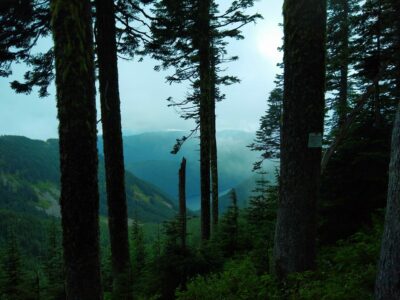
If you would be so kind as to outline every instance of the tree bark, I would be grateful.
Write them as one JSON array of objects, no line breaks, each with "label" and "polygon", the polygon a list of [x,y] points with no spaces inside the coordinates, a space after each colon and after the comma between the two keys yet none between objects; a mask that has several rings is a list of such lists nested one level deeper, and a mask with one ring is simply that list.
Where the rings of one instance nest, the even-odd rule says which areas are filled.
[{"label": "tree bark", "polygon": [[181,230],[181,245],[183,249],[186,249],[186,234],[187,230],[186,225],[186,159],[184,158],[183,157],[179,171],[179,215]]},{"label": "tree bark", "polygon": [[382,55],[381,38],[382,40],[381,24],[382,4],[380,0],[378,0],[376,4],[378,7],[377,18],[375,26],[376,34],[376,47],[377,73],[378,74],[373,82],[375,89],[374,98],[375,120],[375,126],[381,126],[381,120],[382,118],[381,113],[382,103],[380,87],[381,69],[382,59]]},{"label": "tree bark", "polygon": [[108,213],[108,221],[111,247],[113,282],[113,299],[133,299],[131,287],[131,270],[129,250],[127,215],[127,209],[125,189],[125,177],[122,134],[121,125],[120,103],[118,79],[117,52],[116,42],[115,11],[113,0],[96,0],[96,36],[99,72],[100,99],[101,105],[101,116],[103,132],[103,142],[105,166]]},{"label": "tree bark", "polygon": [[209,111],[211,98],[210,91],[210,0],[198,0],[198,13],[199,57],[200,87],[200,162],[201,208],[201,240],[209,240],[210,236],[210,138]]},{"label": "tree bark", "polygon": [[[396,85],[397,91],[395,96],[399,104],[393,128],[392,136],[391,155],[391,159],[389,167],[389,175],[388,194],[384,227],[381,247],[380,260],[378,266],[378,271],[375,286],[375,300],[391,300],[400,299],[400,274],[399,270],[400,262],[400,174],[400,55],[395,56],[395,70],[397,77]],[[397,17],[400,12],[400,5],[399,1],[391,1],[393,8],[394,14],[395,46],[400,46],[400,21]]]},{"label": "tree bark", "polygon": [[215,57],[216,57],[215,48],[213,45],[212,48],[211,79],[211,89],[210,110],[209,114],[210,120],[209,122],[210,126],[210,157],[211,179],[211,186],[212,208],[212,218],[213,232],[217,231],[219,213],[218,176],[217,142],[216,135],[216,111],[215,113],[217,99],[216,80]]},{"label": "tree bark", "polygon": [[219,206],[218,183],[218,173],[217,150],[216,131],[215,126],[215,111],[211,113],[211,118],[214,118],[210,122],[210,128],[211,126],[210,135],[210,151],[211,181],[211,185],[212,207],[212,219],[213,231],[214,233],[218,226],[219,216]]},{"label": "tree bark", "polygon": [[93,39],[90,1],[74,0],[52,0],[51,4],[52,26],[54,42],[56,74],[57,102],[59,125],[59,136],[61,179],[61,208],[63,235],[63,241],[67,299],[77,299],[81,300],[102,299],[99,251],[99,226],[98,219],[99,201],[97,171],[98,167],[95,94],[95,82],[93,60]]},{"label": "tree bark", "polygon": [[321,162],[321,141],[323,129],[324,109],[325,74],[325,42],[326,20],[326,2],[318,0],[284,0],[284,93],[281,152],[280,200],[278,206],[274,253],[276,273],[280,276],[284,276],[292,272],[300,272],[315,268],[316,208],[316,204],[319,194]]},{"label": "tree bark", "polygon": [[348,0],[342,0],[340,3],[342,7],[342,23],[341,27],[342,33],[341,35],[342,41],[341,57],[340,62],[341,63],[340,68],[339,98],[338,109],[338,125],[340,126],[346,121],[348,105],[348,79],[349,57],[349,5]]},{"label": "tree bark", "polygon": [[392,147],[391,160],[389,168],[389,183],[385,222],[384,231],[382,241],[380,259],[376,281],[375,292],[375,300],[393,300],[400,299],[400,274],[399,270],[400,264],[400,180],[400,105],[397,112],[392,135]]}]

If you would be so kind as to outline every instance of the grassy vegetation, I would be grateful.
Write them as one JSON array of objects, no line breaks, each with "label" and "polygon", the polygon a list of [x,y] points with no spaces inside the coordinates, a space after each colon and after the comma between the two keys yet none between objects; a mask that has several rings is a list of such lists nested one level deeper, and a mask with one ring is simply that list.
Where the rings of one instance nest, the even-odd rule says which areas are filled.
[{"label": "grassy vegetation", "polygon": [[283,284],[279,284],[277,279],[269,273],[258,274],[257,269],[251,254],[242,254],[226,262],[222,271],[204,276],[199,276],[191,280],[186,291],[177,291],[178,299],[184,300],[207,299],[280,299],[313,300],[348,300],[373,299],[373,292],[377,261],[380,247],[380,238],[382,231],[382,221],[376,221],[373,228],[358,232],[347,239],[339,241],[335,245],[321,247],[318,258],[318,267],[316,271],[290,275]]}]

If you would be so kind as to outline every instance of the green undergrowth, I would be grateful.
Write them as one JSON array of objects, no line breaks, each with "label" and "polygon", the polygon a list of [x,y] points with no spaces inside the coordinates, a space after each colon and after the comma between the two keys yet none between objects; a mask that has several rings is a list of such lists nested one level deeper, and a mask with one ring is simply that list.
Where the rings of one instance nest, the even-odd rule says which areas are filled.
[{"label": "green undergrowth", "polygon": [[347,239],[338,241],[335,245],[323,247],[319,250],[318,267],[316,271],[293,274],[288,277],[284,283],[279,283],[274,276],[268,273],[258,274],[257,269],[249,254],[237,257],[226,263],[222,272],[211,274],[207,276],[198,276],[189,283],[186,291],[177,291],[177,299],[183,300],[208,299],[275,299],[340,300],[373,299],[373,292],[377,261],[379,254],[382,226],[380,222],[376,222],[373,227],[356,233]]}]

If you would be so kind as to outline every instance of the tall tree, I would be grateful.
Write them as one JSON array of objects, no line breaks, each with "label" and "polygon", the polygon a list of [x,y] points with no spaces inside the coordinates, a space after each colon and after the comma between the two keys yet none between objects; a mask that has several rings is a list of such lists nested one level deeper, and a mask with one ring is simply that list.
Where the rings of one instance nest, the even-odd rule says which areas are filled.
[{"label": "tall tree", "polygon": [[125,176],[121,122],[119,89],[118,78],[116,34],[115,15],[114,0],[96,0],[96,36],[97,52],[99,71],[99,82],[102,126],[103,130],[103,142],[106,176],[107,203],[108,205],[108,221],[110,236],[112,259],[113,285],[113,299],[132,299],[131,282],[131,271],[129,249],[127,215],[127,209],[125,189]]},{"label": "tall tree", "polygon": [[97,171],[98,167],[94,68],[93,39],[90,1],[70,0],[52,0],[51,5],[52,27],[54,43],[56,74],[57,103],[59,123],[59,138],[61,177],[61,208],[63,235],[63,242],[66,284],[67,299],[102,299],[102,292],[100,270],[99,243],[99,220],[98,216],[99,200]]},{"label": "tall tree", "polygon": [[180,234],[181,236],[181,244],[183,249],[187,248],[186,247],[187,224],[186,217],[186,159],[182,157],[181,167],[180,165],[179,174],[179,215],[181,230]]},{"label": "tall tree", "polygon": [[253,142],[248,147],[253,151],[261,152],[261,158],[253,164],[253,171],[260,170],[264,161],[267,159],[279,158],[281,127],[283,100],[282,75],[277,75],[275,81],[276,87],[271,91],[267,101],[268,107],[264,115],[260,119],[260,127],[256,132],[256,136]]},{"label": "tall tree", "polygon": [[4,273],[3,293],[7,298],[5,299],[18,299],[21,297],[22,273],[20,250],[18,246],[16,236],[13,230],[11,229],[8,234],[8,242],[7,242],[5,254],[2,261]]},{"label": "tall tree", "polygon": [[[199,1],[187,1],[161,1],[155,4],[155,17],[152,24],[152,32],[155,40],[149,45],[148,49],[156,59],[161,60],[163,68],[174,67],[175,71],[173,75],[166,77],[169,82],[191,81],[193,90],[182,102],[175,102],[171,99],[171,106],[179,106],[182,110],[182,119],[195,119],[196,127],[191,132],[190,137],[200,128],[200,151],[201,221],[202,240],[209,240],[211,231],[211,220],[210,189],[213,190],[213,221],[216,225],[218,218],[218,190],[217,151],[215,133],[215,101],[220,100],[224,97],[219,93],[218,86],[228,85],[239,81],[235,76],[220,75],[219,65],[237,59],[237,57],[226,57],[226,38],[242,38],[240,28],[249,23],[254,22],[262,16],[258,14],[248,15],[244,11],[253,5],[254,1],[250,0],[234,1],[224,13],[219,14],[217,5],[213,0]],[[184,136],[182,139],[178,139],[172,153],[177,153],[184,142],[188,137]],[[210,174],[213,181],[212,186],[210,180]]]},{"label": "tall tree", "polygon": [[327,103],[333,108],[334,114],[334,128],[337,124],[340,128],[345,121],[350,104],[349,98],[350,92],[354,83],[350,75],[350,70],[353,66],[352,52],[354,47],[354,39],[353,37],[355,24],[354,23],[356,11],[359,10],[358,1],[334,0],[328,0],[328,7],[327,32],[327,91],[332,92]]},{"label": "tall tree", "polygon": [[[322,161],[322,168],[323,176],[320,212],[324,220],[323,225],[319,228],[321,233],[319,240],[323,243],[335,241],[340,238],[345,238],[357,231],[360,226],[371,223],[371,213],[377,209],[384,207],[387,197],[388,166],[390,159],[390,144],[393,122],[398,103],[396,92],[396,56],[397,50],[394,25],[398,18],[390,4],[391,0],[374,0],[370,1],[349,1],[350,9],[350,55],[348,109],[345,121],[341,126],[333,126],[329,135],[334,138],[329,147],[324,153]],[[329,49],[334,42],[329,42],[328,49],[328,61],[335,62],[334,54],[339,58],[339,53],[332,53]],[[327,72],[332,72],[331,66]]]},{"label": "tall tree", "polygon": [[1,1],[0,10],[0,26],[2,29],[0,36],[0,77],[6,77],[12,74],[12,64],[24,62],[33,68],[24,74],[24,83],[13,81],[10,86],[18,92],[29,93],[35,85],[39,87],[39,96],[43,97],[48,95],[47,89],[50,82],[54,79],[53,65],[54,54],[52,48],[44,53],[34,53],[33,49],[39,39],[46,37],[50,34],[50,19],[49,0],[42,1],[34,0],[12,1]]},{"label": "tall tree", "polygon": [[221,250],[225,257],[231,257],[237,252],[239,243],[238,244],[239,236],[239,209],[237,203],[237,197],[236,192],[233,188],[229,193],[231,204],[227,211],[222,218],[218,230],[218,238],[217,242],[219,245]]},{"label": "tall tree", "polygon": [[363,11],[360,17],[360,24],[358,28],[358,32],[360,35],[360,50],[363,50],[363,53],[359,59],[360,61],[358,67],[360,70],[359,74],[362,84],[368,83],[372,83],[374,87],[373,93],[371,95],[373,98],[371,102],[374,113],[375,123],[376,126],[380,125],[381,111],[381,86],[383,58],[382,47],[382,31],[383,27],[382,20],[382,0],[367,0],[362,7]]},{"label": "tall tree", "polygon": [[144,234],[142,226],[139,222],[137,211],[135,211],[135,215],[132,223],[131,230],[131,256],[132,272],[134,279],[132,286],[133,292],[135,298],[140,298],[143,292],[142,288],[143,280],[145,277],[145,270],[147,259],[144,237]]},{"label": "tall tree", "polygon": [[[400,53],[394,53],[395,65],[394,71],[396,78],[395,85],[397,90],[394,96],[398,104],[397,112],[392,133],[391,157],[389,169],[389,179],[388,192],[384,230],[382,241],[379,265],[375,288],[375,299],[380,300],[392,300],[400,298],[400,275],[397,268],[400,264],[400,253],[398,250],[400,246],[400,151]],[[400,5],[398,1],[390,1],[393,14],[394,39],[393,43],[398,47],[400,46],[400,22],[398,18],[400,11]]]},{"label": "tall tree", "polygon": [[141,275],[145,266],[146,256],[145,249],[144,234],[138,219],[135,215],[132,226],[132,235],[131,233],[132,239],[132,265],[133,274],[138,277]]},{"label": "tall tree", "polygon": [[356,100],[356,109],[352,109],[356,94],[354,87],[356,82],[356,75],[353,71],[355,62],[355,39],[354,34],[358,16],[359,4],[359,0],[348,1],[340,0],[328,0],[327,15],[327,54],[326,64],[327,71],[326,102],[327,108],[332,112],[328,117],[325,123],[329,129],[326,140],[330,142],[330,147],[323,153],[321,173],[323,173],[330,158],[343,138],[343,135],[347,133],[349,126],[353,123],[354,119],[360,112],[366,102]]},{"label": "tall tree", "polygon": [[271,186],[269,182],[265,179],[266,172],[260,171],[261,176],[256,182],[256,187],[252,190],[252,194],[249,198],[249,205],[246,211],[246,219],[249,225],[249,230],[251,237],[251,241],[253,248],[252,256],[255,261],[258,272],[263,273],[270,271],[270,251],[273,247],[273,243],[274,229],[276,221],[276,209],[278,194],[278,186]]},{"label": "tall tree", "polygon": [[[129,278],[121,273],[130,273],[126,212],[121,125],[116,55],[117,50],[127,57],[132,57],[138,45],[139,35],[132,24],[138,20],[136,8],[137,3],[120,1],[116,1],[117,9],[114,8],[114,1],[96,1],[97,15],[97,45],[101,102],[105,162],[106,170],[106,181],[108,200],[108,207],[110,218],[110,230],[113,258],[113,266],[116,290],[123,286],[131,286],[125,281]],[[11,72],[11,61],[22,61],[32,66],[32,70],[25,73],[24,82],[13,81],[11,85],[17,92],[31,93],[33,86],[39,86],[39,94],[42,98],[47,95],[47,87],[54,78],[53,69],[54,52],[52,48],[43,54],[33,55],[30,50],[36,45],[37,40],[48,33],[49,22],[49,0],[45,1],[24,1],[24,5],[9,5],[0,22],[5,28],[5,35],[0,44],[0,74],[7,75]],[[119,29],[115,25],[115,17],[125,21],[119,23]]]},{"label": "tall tree", "polygon": [[61,230],[60,232],[54,220],[49,228],[48,233],[48,238],[46,258],[45,264],[44,266],[48,284],[46,290],[46,297],[53,299],[65,299],[64,276],[64,269],[62,259],[62,254],[61,241],[59,241],[58,236],[60,236]]},{"label": "tall tree", "polygon": [[361,12],[356,19],[355,37],[356,47],[354,55],[356,62],[355,67],[356,75],[358,80],[359,88],[364,88],[370,86],[374,87],[370,93],[365,111],[370,111],[374,116],[374,126],[377,127],[384,125],[385,121],[390,120],[391,123],[397,108],[393,95],[393,83],[395,72],[393,72],[394,61],[397,51],[393,26],[396,18],[393,14],[393,10],[389,0],[366,0],[361,7]]},{"label": "tall tree", "polygon": [[274,250],[275,266],[278,276],[284,276],[291,272],[301,272],[315,267],[315,248],[316,206],[319,190],[322,134],[323,130],[324,105],[325,69],[326,2],[318,0],[285,0],[284,7],[284,88],[281,148],[280,200],[278,208]]},{"label": "tall tree", "polygon": [[212,231],[216,232],[218,224],[219,216],[219,201],[218,166],[217,137],[216,136],[216,103],[219,99],[217,83],[218,78],[216,68],[216,62],[218,59],[217,50],[215,47],[214,42],[211,42],[211,54],[210,91],[211,99],[209,103],[210,106],[209,111],[209,121],[210,149],[210,162],[211,184],[212,217]]},{"label": "tall tree", "polygon": [[382,240],[380,259],[376,281],[375,292],[375,299],[380,300],[394,300],[400,298],[400,276],[398,268],[400,264],[400,253],[398,250],[400,246],[400,165],[400,104],[399,107],[393,129],[392,140],[391,160],[389,170],[389,183],[385,222],[385,227]]},{"label": "tall tree", "polygon": [[199,50],[199,67],[200,89],[199,110],[200,132],[200,168],[201,202],[201,236],[203,240],[209,240],[211,231],[210,228],[210,148],[210,126],[209,122],[210,110],[210,103],[213,99],[211,97],[211,69],[210,62],[211,58],[210,47],[210,22],[211,18],[210,14],[211,0],[200,0],[198,1],[197,38],[195,41],[196,46]]}]

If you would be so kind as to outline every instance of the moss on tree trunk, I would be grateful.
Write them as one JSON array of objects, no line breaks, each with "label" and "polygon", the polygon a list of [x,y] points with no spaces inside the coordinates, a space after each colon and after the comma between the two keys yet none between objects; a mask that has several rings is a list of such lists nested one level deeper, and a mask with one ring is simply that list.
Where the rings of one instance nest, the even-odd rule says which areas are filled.
[{"label": "moss on tree trunk", "polygon": [[74,0],[52,0],[51,5],[53,35],[55,46],[57,102],[59,124],[61,181],[61,206],[65,271],[66,281],[66,293],[68,299],[102,299],[99,252],[99,224],[98,219],[99,201],[97,171],[98,166],[95,95],[95,84],[93,61],[93,40],[90,1]]}]

